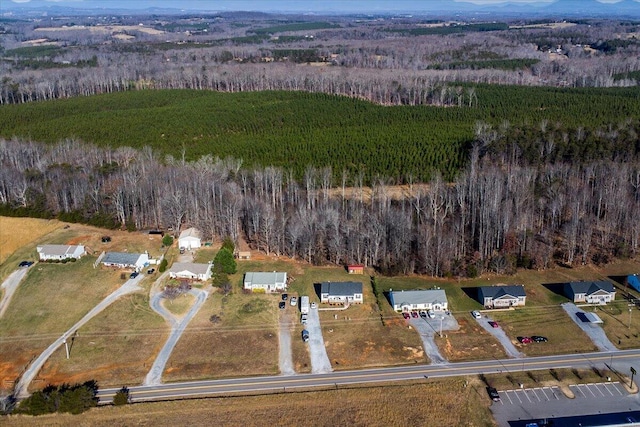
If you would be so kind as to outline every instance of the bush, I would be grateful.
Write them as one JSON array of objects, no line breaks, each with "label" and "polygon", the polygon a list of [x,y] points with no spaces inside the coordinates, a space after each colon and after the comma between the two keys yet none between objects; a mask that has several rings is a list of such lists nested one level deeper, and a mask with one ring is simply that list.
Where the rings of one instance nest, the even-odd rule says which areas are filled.
[{"label": "bush", "polygon": [[34,392],[30,397],[21,402],[16,412],[32,415],[40,415],[48,413],[61,412],[66,412],[74,414],[79,414],[93,407],[97,406],[98,401],[97,396],[98,387],[96,381],[88,381],[84,383],[72,385],[65,384],[58,386],[49,385],[42,390]]},{"label": "bush", "polygon": [[161,273],[165,272],[167,268],[168,264],[168,262],[166,258],[162,260],[158,268],[158,271]]},{"label": "bush", "polygon": [[130,396],[129,389],[125,386],[123,386],[114,396],[113,400],[113,404],[116,406],[121,406],[130,403]]},{"label": "bush", "polygon": [[223,243],[221,249],[226,249],[233,254],[235,250],[235,246],[233,242],[230,237],[226,237],[228,238],[225,238]]},{"label": "bush", "polygon": [[170,247],[173,243],[174,240],[172,236],[168,234],[164,236],[162,240],[162,244],[167,247]]}]

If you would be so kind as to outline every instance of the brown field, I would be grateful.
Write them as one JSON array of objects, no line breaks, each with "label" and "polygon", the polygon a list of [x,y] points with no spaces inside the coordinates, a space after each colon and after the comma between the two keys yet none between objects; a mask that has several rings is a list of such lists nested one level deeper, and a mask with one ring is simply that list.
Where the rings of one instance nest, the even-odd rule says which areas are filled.
[{"label": "brown field", "polygon": [[478,379],[469,379],[467,388],[464,379],[446,379],[415,383],[321,391],[179,401],[129,405],[125,407],[109,407],[97,408],[77,416],[67,414],[49,415],[36,417],[14,416],[7,418],[6,425],[17,426],[45,425],[52,426],[78,425],[84,426],[142,425],[165,426],[185,425],[202,426],[218,425],[227,426],[277,426],[300,425],[323,426],[405,426],[409,420],[412,425],[426,425],[484,427],[495,426],[489,409],[490,403],[483,385]]},{"label": "brown field", "polygon": [[195,297],[192,295],[187,293],[178,297],[173,300],[169,300],[163,299],[162,304],[166,310],[179,317],[185,315],[195,302]]},{"label": "brown field", "polygon": [[[0,216],[0,265],[19,249],[33,245],[33,250],[38,242],[37,240],[55,230],[64,226],[64,224],[56,220],[48,220],[29,218],[17,218]],[[27,259],[37,260],[35,250]],[[0,271],[0,279],[4,276]]]},{"label": "brown field", "polygon": [[629,307],[627,301],[615,301],[605,306],[595,307],[596,313],[603,321],[602,327],[607,335],[614,345],[621,349],[640,348],[640,310],[636,307]]},{"label": "brown field", "polygon": [[469,317],[457,316],[457,320],[460,327],[458,331],[447,331],[442,338],[436,338],[436,343],[443,357],[452,362],[456,362],[476,360],[481,360],[502,359],[507,357],[503,347],[495,338],[479,326],[477,322]]},{"label": "brown field", "polygon": [[37,389],[43,383],[59,384],[64,382],[75,383],[95,379],[101,387],[118,387],[124,385],[137,385],[142,383],[156,356],[168,336],[168,328],[164,320],[150,309],[147,295],[135,294],[123,297],[93,319],[79,331],[78,335],[72,342],[70,349],[71,358],[67,360],[63,348],[56,352],[44,366],[39,376],[45,381],[35,385]]}]

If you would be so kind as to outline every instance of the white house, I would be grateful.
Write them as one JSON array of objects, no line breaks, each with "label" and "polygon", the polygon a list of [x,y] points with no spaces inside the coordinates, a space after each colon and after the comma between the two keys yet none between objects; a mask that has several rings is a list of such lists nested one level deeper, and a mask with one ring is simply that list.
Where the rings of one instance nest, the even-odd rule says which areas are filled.
[{"label": "white house", "polygon": [[420,290],[394,291],[390,292],[390,301],[394,310],[398,312],[407,312],[423,310],[445,311],[448,310],[448,302],[446,296],[445,291],[441,289],[434,289],[432,290]]},{"label": "white house", "polygon": [[495,285],[493,286],[483,286],[478,288],[478,300],[486,308],[506,308],[518,306],[524,306],[526,302],[526,294],[523,285]]},{"label": "white house", "polygon": [[320,295],[322,303],[337,304],[342,304],[363,303],[363,284],[360,282],[323,282],[321,285],[321,293]]},{"label": "white house", "polygon": [[76,259],[82,258],[81,257],[86,254],[84,245],[65,245],[47,244],[36,247],[40,261],[53,260]]},{"label": "white house", "polygon": [[566,296],[573,300],[573,302],[585,302],[591,304],[605,304],[614,300],[616,291],[612,283],[608,281],[582,281],[578,282],[565,283],[564,289]]},{"label": "white house", "polygon": [[194,263],[188,263],[175,262],[169,270],[169,274],[171,278],[196,280],[205,281],[211,278],[212,274],[212,264]]},{"label": "white house", "polygon": [[139,271],[149,265],[149,257],[147,252],[142,254],[136,253],[107,252],[101,261],[102,264],[109,267],[124,268],[131,268]]},{"label": "white house", "polygon": [[285,291],[287,287],[287,272],[246,272],[244,278],[244,289],[253,290],[251,291],[261,290],[265,292],[270,292]]},{"label": "white house", "polygon": [[181,232],[178,241],[179,247],[189,250],[201,247],[201,240],[200,233],[197,229],[192,227]]}]

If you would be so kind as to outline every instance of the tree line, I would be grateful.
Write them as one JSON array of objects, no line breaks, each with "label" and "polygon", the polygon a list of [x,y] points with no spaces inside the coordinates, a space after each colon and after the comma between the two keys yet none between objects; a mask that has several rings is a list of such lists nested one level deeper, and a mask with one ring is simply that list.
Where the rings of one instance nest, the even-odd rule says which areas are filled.
[{"label": "tree line", "polygon": [[380,177],[367,189],[361,176],[343,172],[338,180],[330,167],[308,167],[300,181],[284,169],[270,166],[246,169],[238,159],[205,156],[195,161],[161,159],[152,149],[135,150],[130,148],[104,149],[70,140],[52,145],[14,140],[0,140],[0,205],[3,214],[55,217],[127,229],[199,227],[206,238],[229,237],[233,243],[244,237],[254,249],[320,264],[364,263],[388,274],[418,273],[439,276],[474,276],[488,270],[506,274],[517,267],[545,269],[559,262],[567,264],[608,262],[612,258],[636,255],[640,241],[640,162],[637,158],[621,161],[598,159],[580,163],[563,162],[530,164],[518,156],[492,157],[486,126],[479,125],[467,166],[449,183],[437,174],[424,186],[410,181],[405,194],[399,195],[396,188]]}]

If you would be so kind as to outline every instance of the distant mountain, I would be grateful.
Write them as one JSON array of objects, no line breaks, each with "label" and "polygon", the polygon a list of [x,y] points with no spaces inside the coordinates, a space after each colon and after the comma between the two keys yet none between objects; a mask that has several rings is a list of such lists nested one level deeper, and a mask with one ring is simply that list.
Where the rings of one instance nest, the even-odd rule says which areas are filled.
[{"label": "distant mountain", "polygon": [[361,14],[404,13],[433,15],[443,14],[523,16],[588,17],[640,17],[640,2],[633,0],[623,0],[617,3],[602,3],[596,0],[558,0],[553,3],[541,2],[525,3],[506,0],[504,2],[489,4],[478,4],[467,1],[439,0],[318,0],[295,1],[287,0],[142,0],[133,1],[129,0],[59,0],[54,2],[45,0],[32,0],[28,2],[16,3],[10,0],[0,0],[0,15],[8,12],[18,14],[28,13],[67,14],[93,14],[106,12],[115,13],[161,13],[206,12],[252,11],[290,13]]}]

